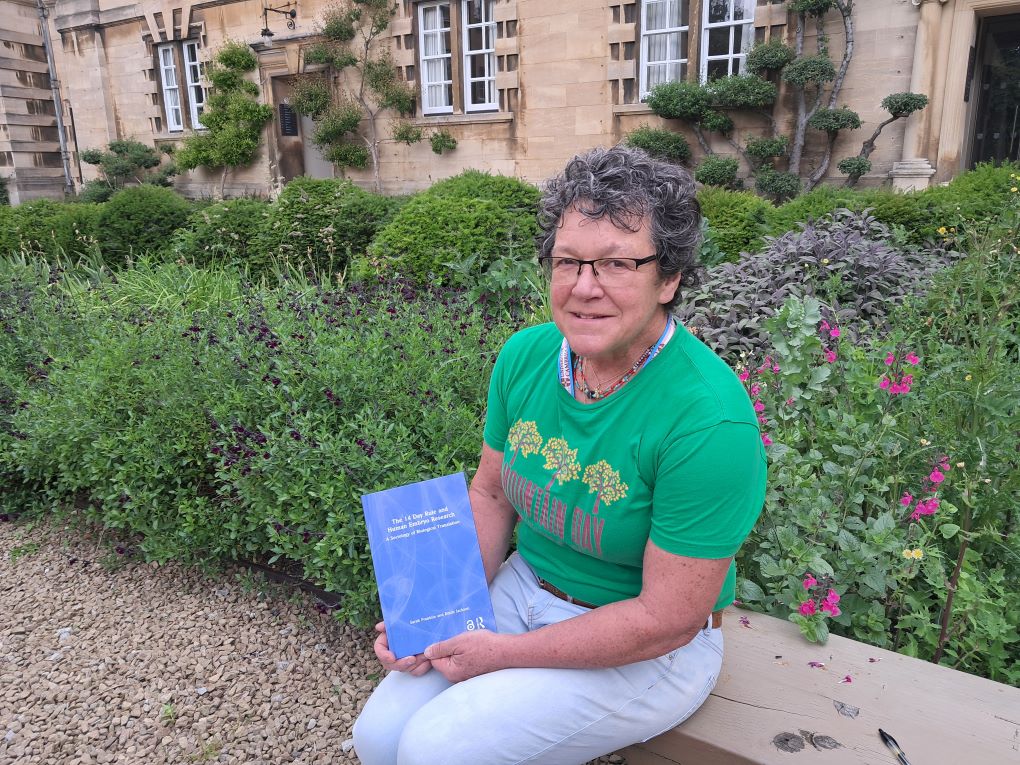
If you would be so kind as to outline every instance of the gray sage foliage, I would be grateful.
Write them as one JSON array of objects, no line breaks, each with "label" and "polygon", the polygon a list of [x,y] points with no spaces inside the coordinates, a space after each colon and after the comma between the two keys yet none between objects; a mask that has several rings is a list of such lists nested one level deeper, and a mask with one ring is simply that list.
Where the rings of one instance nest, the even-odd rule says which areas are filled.
[{"label": "gray sage foliage", "polygon": [[867,211],[861,212],[839,209],[816,222],[800,224],[800,230],[765,238],[766,244],[757,254],[746,254],[737,262],[723,263],[708,270],[707,277],[699,287],[685,293],[675,313],[682,322],[725,359],[734,364],[742,352],[753,356],[767,344],[766,321],[778,313],[788,297],[816,297],[826,308],[826,316],[855,337],[866,329],[884,330],[889,313],[908,296],[920,292],[935,273],[959,259],[961,254],[941,244],[923,248],[899,245],[895,233]]}]

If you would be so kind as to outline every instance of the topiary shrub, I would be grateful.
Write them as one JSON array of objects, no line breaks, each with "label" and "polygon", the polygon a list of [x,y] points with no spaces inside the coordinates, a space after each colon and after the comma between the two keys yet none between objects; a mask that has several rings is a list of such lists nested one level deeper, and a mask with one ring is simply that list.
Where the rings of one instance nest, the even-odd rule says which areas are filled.
[{"label": "topiary shrub", "polygon": [[537,215],[540,192],[536,186],[514,177],[468,169],[461,173],[436,183],[422,193],[423,196],[469,199],[482,199],[494,202],[505,209],[518,213],[529,215],[533,218]]},{"label": "topiary shrub", "polygon": [[121,265],[140,255],[161,253],[166,247],[174,231],[185,223],[191,211],[188,201],[169,188],[147,185],[141,185],[120,190],[104,205],[98,219],[98,237],[102,254],[108,265]]},{"label": "topiary shrub", "polygon": [[395,205],[390,199],[360,189],[347,180],[300,177],[289,182],[277,200],[270,206],[262,228],[249,247],[248,267],[258,272],[266,272],[272,269],[279,259],[334,271],[344,268],[351,255],[362,254],[381,227],[388,221]]},{"label": "topiary shrub", "polygon": [[641,149],[650,155],[677,164],[681,164],[687,161],[691,155],[691,149],[685,138],[679,133],[669,130],[653,128],[645,124],[640,126],[626,137],[624,142],[630,146]]},{"label": "topiary shrub", "polygon": [[881,102],[882,107],[886,110],[893,116],[899,118],[906,117],[914,112],[926,107],[928,104],[928,98],[926,95],[909,92],[903,92],[888,95]]},{"label": "topiary shrub", "polygon": [[801,182],[799,177],[793,173],[777,171],[767,166],[758,171],[755,177],[755,188],[758,193],[778,204],[797,196],[801,189]]},{"label": "topiary shrub", "polygon": [[784,155],[788,149],[789,140],[786,135],[779,135],[773,138],[757,137],[748,138],[745,144],[745,151],[759,166],[767,160]]},{"label": "topiary shrub", "polygon": [[431,134],[429,139],[432,151],[436,154],[440,155],[445,151],[451,151],[457,148],[457,141],[449,131],[440,129]]},{"label": "topiary shrub", "polygon": [[747,54],[745,62],[748,72],[757,75],[768,72],[780,70],[794,59],[796,55],[794,49],[787,45],[777,38],[767,42],[755,44]]},{"label": "topiary shrub", "polygon": [[695,177],[698,182],[705,185],[710,185],[730,189],[736,187],[736,177],[739,166],[739,162],[736,158],[716,155],[711,155],[704,158],[695,173]]},{"label": "topiary shrub", "polygon": [[724,263],[710,270],[703,284],[689,293],[676,311],[679,319],[720,355],[736,364],[742,351],[753,355],[765,343],[764,323],[778,312],[788,296],[815,296],[829,309],[850,340],[886,325],[888,315],[906,296],[920,292],[935,273],[958,259],[961,254],[941,246],[902,248],[893,244],[890,229],[870,215],[839,210],[816,223],[802,224],[801,229],[776,238],[767,237],[765,248],[734,263]]},{"label": "topiary shrub", "polygon": [[761,245],[767,213],[773,208],[768,202],[749,192],[737,192],[709,186],[698,190],[697,196],[703,215],[710,227],[713,243],[723,254],[725,261],[735,261],[745,252],[753,252]]},{"label": "topiary shrub", "polygon": [[834,81],[836,73],[835,66],[828,56],[820,54],[813,56],[804,56],[794,60],[785,67],[782,73],[782,79],[791,84],[803,87],[809,83],[820,83]]},{"label": "topiary shrub", "polygon": [[668,119],[679,119],[698,123],[711,107],[712,97],[705,88],[696,83],[684,81],[672,81],[652,87],[645,104],[658,116]]},{"label": "topiary shrub", "polygon": [[269,213],[269,203],[257,199],[242,198],[216,203],[192,213],[185,225],[174,233],[171,244],[171,253],[174,259],[182,258],[201,267],[216,265],[232,265],[241,266],[248,261],[253,242],[264,225]]},{"label": "topiary shrub", "polygon": [[470,274],[481,274],[500,258],[509,257],[523,262],[535,258],[534,223],[527,225],[528,219],[489,199],[425,193],[410,200],[378,235],[368,249],[368,260],[374,270],[387,276],[399,275],[421,283],[436,280],[444,284],[467,286]]},{"label": "topiary shrub", "polygon": [[732,132],[734,128],[734,121],[726,114],[716,110],[709,110],[702,116],[701,125],[704,129],[721,133],[722,134],[728,134]]},{"label": "topiary shrub", "polygon": [[755,75],[735,75],[720,78],[709,83],[707,87],[715,106],[728,109],[746,109],[751,110],[768,108],[774,103],[778,95],[778,90],[775,84]]},{"label": "topiary shrub", "polygon": [[843,159],[837,165],[838,169],[854,181],[859,179],[872,169],[871,162],[867,158],[860,156],[851,156]]},{"label": "topiary shrub", "polygon": [[862,123],[858,114],[850,109],[844,107],[831,109],[827,108],[822,108],[815,112],[808,121],[808,125],[816,129],[833,135],[841,130],[848,130],[859,129]]}]

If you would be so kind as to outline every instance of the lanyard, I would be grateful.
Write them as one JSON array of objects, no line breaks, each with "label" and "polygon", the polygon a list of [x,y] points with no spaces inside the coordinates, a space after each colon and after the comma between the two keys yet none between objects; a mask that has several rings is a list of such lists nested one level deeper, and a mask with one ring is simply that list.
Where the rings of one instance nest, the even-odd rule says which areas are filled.
[{"label": "lanyard", "polygon": [[[559,382],[571,397],[575,397],[575,388],[572,359],[572,353],[568,342],[565,337],[562,342],[557,364],[557,370]],[[676,327],[676,320],[671,314],[667,320],[665,329],[651,349],[648,357],[642,365],[641,370],[650,362],[673,337]]]}]

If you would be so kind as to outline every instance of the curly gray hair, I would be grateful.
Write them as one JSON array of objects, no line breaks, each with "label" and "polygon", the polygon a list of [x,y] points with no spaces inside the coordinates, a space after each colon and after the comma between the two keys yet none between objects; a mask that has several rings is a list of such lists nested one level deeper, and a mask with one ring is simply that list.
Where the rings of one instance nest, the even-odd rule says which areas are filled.
[{"label": "curly gray hair", "polygon": [[543,187],[539,210],[539,256],[551,255],[563,214],[572,208],[591,219],[609,218],[613,225],[624,230],[637,231],[646,219],[650,222],[651,239],[656,249],[658,272],[661,280],[680,272],[681,278],[677,292],[665,308],[671,311],[679,302],[681,288],[696,287],[701,281],[701,268],[698,258],[701,213],[692,176],[682,167],[654,159],[639,149],[618,145],[608,149],[599,146],[573,158],[561,174],[549,180]]}]

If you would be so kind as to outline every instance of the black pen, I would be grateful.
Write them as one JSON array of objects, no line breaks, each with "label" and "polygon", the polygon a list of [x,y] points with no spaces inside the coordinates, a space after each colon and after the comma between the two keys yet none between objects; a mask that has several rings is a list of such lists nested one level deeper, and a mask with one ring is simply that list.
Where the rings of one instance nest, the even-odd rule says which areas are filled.
[{"label": "black pen", "polygon": [[896,756],[901,765],[910,765],[910,764],[904,753],[894,738],[883,730],[878,728],[878,731],[882,740],[885,744]]}]

